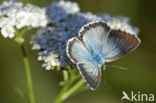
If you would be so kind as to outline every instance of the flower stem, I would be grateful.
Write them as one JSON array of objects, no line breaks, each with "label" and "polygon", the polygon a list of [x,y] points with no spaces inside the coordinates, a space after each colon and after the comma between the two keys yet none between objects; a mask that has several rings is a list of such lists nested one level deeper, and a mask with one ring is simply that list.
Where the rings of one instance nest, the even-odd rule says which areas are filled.
[{"label": "flower stem", "polygon": [[68,81],[68,71],[64,70],[63,71],[63,77],[65,82]]},{"label": "flower stem", "polygon": [[60,92],[59,93],[54,102],[55,103],[60,103],[61,101],[61,99],[60,99],[68,87],[69,85],[70,87],[71,82],[68,81],[68,71],[64,70],[63,71],[63,79],[66,84],[65,86],[64,84],[64,86]]},{"label": "flower stem", "polygon": [[62,90],[61,90],[56,98],[53,103],[61,103],[62,102],[61,98],[64,93],[65,92],[67,88],[65,87],[63,87]]},{"label": "flower stem", "polygon": [[21,44],[20,47],[23,57],[23,60],[25,68],[26,75],[27,81],[28,90],[30,103],[35,103],[35,99],[34,96],[32,83],[31,74],[30,67],[27,55],[26,54],[23,44]]},{"label": "flower stem", "polygon": [[61,99],[63,102],[65,100],[70,96],[78,89],[84,84],[84,79],[83,78],[77,82],[73,87],[66,92],[64,94]]},{"label": "flower stem", "polygon": [[[55,100],[54,103],[60,103],[64,101],[65,100],[75,92],[84,84],[84,80],[83,79],[79,80],[73,87],[72,86],[70,90],[69,88],[74,81],[75,80],[69,80],[65,86],[64,86]],[[75,79],[76,79],[76,78],[75,77]]]}]

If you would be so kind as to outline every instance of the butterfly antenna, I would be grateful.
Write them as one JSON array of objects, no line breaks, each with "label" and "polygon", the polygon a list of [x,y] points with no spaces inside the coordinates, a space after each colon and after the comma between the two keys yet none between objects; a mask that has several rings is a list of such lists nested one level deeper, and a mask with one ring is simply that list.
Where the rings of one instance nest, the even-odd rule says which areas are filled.
[{"label": "butterfly antenna", "polygon": [[105,66],[116,68],[123,70],[129,70],[126,68],[118,66],[106,65]]},{"label": "butterfly antenna", "polygon": [[104,86],[107,91],[107,84],[106,77],[106,73],[105,72],[106,72],[104,68],[104,85]]}]

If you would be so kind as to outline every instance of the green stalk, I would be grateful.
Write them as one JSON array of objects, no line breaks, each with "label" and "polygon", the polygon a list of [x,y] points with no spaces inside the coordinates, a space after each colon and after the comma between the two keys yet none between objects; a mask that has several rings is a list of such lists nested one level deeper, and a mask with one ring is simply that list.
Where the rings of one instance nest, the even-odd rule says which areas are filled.
[{"label": "green stalk", "polygon": [[83,78],[77,82],[73,87],[66,92],[65,92],[63,96],[62,94],[61,101],[64,101],[65,100],[69,97],[76,91],[84,84],[84,79]]},{"label": "green stalk", "polygon": [[66,91],[67,87],[68,86],[66,86],[61,89],[63,90],[61,90],[56,98],[53,103],[61,103],[62,102],[61,98],[65,91]]},{"label": "green stalk", "polygon": [[54,103],[61,103],[69,97],[75,92],[84,84],[84,80],[82,79],[78,81],[80,82],[78,82],[73,86],[72,86],[70,90],[69,88],[74,81],[76,79],[78,78],[76,78],[73,80],[69,80],[65,86],[64,86],[55,100]]},{"label": "green stalk", "polygon": [[65,82],[68,81],[68,71],[64,70],[63,71],[63,77]]},{"label": "green stalk", "polygon": [[61,101],[61,99],[60,99],[64,93],[68,88],[70,85],[71,84],[73,83],[69,80],[68,82],[68,71],[64,70],[63,71],[63,79],[65,83],[64,87],[63,87],[54,101],[54,103],[60,103]]},{"label": "green stalk", "polygon": [[28,90],[30,103],[35,103],[35,100],[33,90],[32,81],[31,74],[30,67],[27,55],[26,54],[23,44],[21,44],[20,47],[23,57],[23,60],[25,68],[26,75],[27,81]]}]

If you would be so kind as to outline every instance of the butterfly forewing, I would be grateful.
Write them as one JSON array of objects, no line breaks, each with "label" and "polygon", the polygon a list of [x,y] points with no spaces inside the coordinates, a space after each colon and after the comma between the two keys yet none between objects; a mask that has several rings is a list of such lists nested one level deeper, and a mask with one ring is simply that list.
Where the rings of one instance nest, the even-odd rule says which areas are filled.
[{"label": "butterfly forewing", "polygon": [[87,62],[89,57],[89,54],[87,50],[81,41],[75,37],[72,38],[68,40],[67,49],[67,54],[71,60],[71,61],[75,63],[75,64],[79,62]]},{"label": "butterfly forewing", "polygon": [[84,44],[89,51],[90,52],[94,50],[98,50],[101,51],[104,44],[105,45],[104,41],[105,43],[107,40],[108,34],[109,36],[110,29],[105,23],[101,22],[93,22],[95,23],[90,23],[86,25],[80,30],[79,35],[82,39]]},{"label": "butterfly forewing", "polygon": [[[105,58],[106,62],[110,62],[114,60],[118,59],[122,56],[128,53],[136,48],[140,43],[140,42],[139,38],[134,35],[129,34],[125,32],[118,30],[112,30],[109,35],[108,38],[107,46],[109,46],[107,47],[102,48],[105,49],[105,48],[107,49],[103,51],[106,51],[105,56]],[[110,46],[110,45],[114,45],[115,46]],[[107,48],[109,47],[109,49]]]}]

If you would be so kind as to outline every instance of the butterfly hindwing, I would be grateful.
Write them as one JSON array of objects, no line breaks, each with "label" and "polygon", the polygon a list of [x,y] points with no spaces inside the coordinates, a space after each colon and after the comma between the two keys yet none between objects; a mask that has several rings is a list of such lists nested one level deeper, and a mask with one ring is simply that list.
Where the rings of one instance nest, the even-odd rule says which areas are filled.
[{"label": "butterfly hindwing", "polygon": [[91,89],[94,90],[98,87],[100,82],[101,76],[101,70],[102,69],[98,68],[99,67],[89,62],[86,63],[78,63],[77,66],[81,74],[86,81],[86,82]]}]

